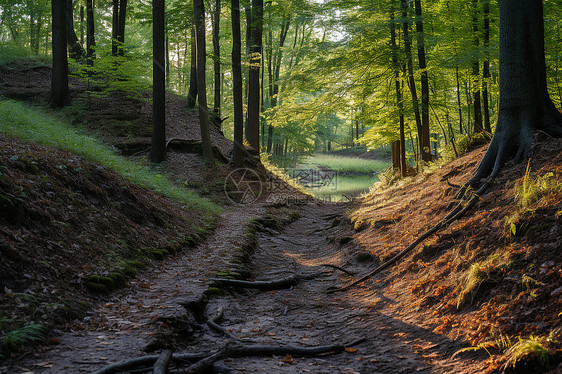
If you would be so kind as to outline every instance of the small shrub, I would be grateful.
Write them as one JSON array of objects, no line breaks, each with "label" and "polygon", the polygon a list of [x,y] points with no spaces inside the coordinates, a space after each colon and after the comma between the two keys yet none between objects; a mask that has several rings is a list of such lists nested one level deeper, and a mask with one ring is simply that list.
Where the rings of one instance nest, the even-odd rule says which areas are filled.
[{"label": "small shrub", "polygon": [[535,336],[531,336],[528,338],[524,339],[520,337],[517,343],[507,350],[506,353],[507,360],[503,368],[514,367],[523,360],[536,360],[543,369],[547,369],[550,355],[549,350],[544,345],[544,338]]}]

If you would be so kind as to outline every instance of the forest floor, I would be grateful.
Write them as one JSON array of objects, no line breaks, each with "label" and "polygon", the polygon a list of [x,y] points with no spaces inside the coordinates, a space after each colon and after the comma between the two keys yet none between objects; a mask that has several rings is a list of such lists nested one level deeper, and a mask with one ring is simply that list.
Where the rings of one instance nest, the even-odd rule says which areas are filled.
[{"label": "forest floor", "polygon": [[[447,183],[460,184],[469,179],[486,148],[480,148],[421,176],[376,189],[352,203],[321,203],[290,188],[279,189],[284,183],[275,179],[269,191],[252,204],[239,205],[229,201],[224,185],[231,168],[223,163],[210,171],[196,154],[173,152],[163,172],[222,205],[223,212],[211,225],[190,210],[149,191],[133,187],[122,178],[72,154],[2,137],[2,181],[0,193],[21,198],[13,215],[1,213],[2,275],[0,279],[1,317],[19,318],[25,316],[50,325],[48,344],[24,348],[0,364],[0,373],[62,373],[90,372],[116,362],[172,348],[174,353],[212,351],[222,348],[231,339],[194,320],[183,305],[203,294],[208,295],[207,314],[224,309],[221,325],[236,338],[269,345],[295,345],[307,347],[364,340],[339,353],[304,358],[297,355],[225,358],[217,363],[217,371],[237,373],[476,373],[512,370],[505,353],[520,340],[535,336],[548,352],[549,364],[541,365],[534,353],[527,350],[513,370],[526,373],[560,372],[562,329],[560,315],[562,303],[562,191],[559,187],[562,173],[562,143],[558,140],[540,138],[526,178],[526,165],[508,165],[488,192],[468,214],[427,241],[389,269],[348,291],[328,293],[329,288],[344,286],[398,252],[443,217],[454,203],[456,188]],[[120,128],[105,138],[110,144],[146,145],[148,132],[134,137],[133,123],[145,130],[151,113],[145,102],[121,97],[83,99],[80,82],[73,82],[73,98],[85,106],[79,112],[89,117],[78,124],[94,132]],[[94,294],[85,287],[84,277],[107,270],[105,246],[168,248],[171,253],[127,278],[126,286],[107,294]],[[44,100],[49,80],[47,69],[19,75],[3,71],[0,75],[0,94],[11,99]],[[193,114],[183,112],[181,99],[169,96],[170,137],[198,139],[198,124]],[[242,290],[222,285],[212,278],[230,277],[254,280],[277,279],[295,274],[301,278],[293,287],[271,291]],[[521,184],[535,182],[542,194],[524,208],[516,201]],[[212,138],[223,153],[228,154],[229,143],[215,127]],[[454,355],[458,350],[473,346],[486,348]],[[325,264],[341,267],[356,275],[348,275]],[[81,308],[73,307],[68,300],[80,302]],[[73,117],[72,107],[65,115]],[[184,367],[171,367],[181,373]]]}]

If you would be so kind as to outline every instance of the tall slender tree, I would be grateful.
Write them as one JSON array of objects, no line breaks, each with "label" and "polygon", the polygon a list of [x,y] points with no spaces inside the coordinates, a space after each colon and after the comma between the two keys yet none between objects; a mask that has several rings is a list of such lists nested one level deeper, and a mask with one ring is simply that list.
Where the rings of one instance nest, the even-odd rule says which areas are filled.
[{"label": "tall slender tree", "polygon": [[402,8],[402,25],[404,42],[404,46],[406,57],[406,64],[408,76],[408,85],[410,90],[415,117],[416,126],[418,135],[418,142],[420,150],[423,152],[423,130],[419,107],[419,102],[414,76],[413,65],[413,61],[411,49],[411,40],[409,34],[408,10],[409,6],[407,0],[401,0]]},{"label": "tall slender tree", "polygon": [[164,11],[165,4],[164,0],[152,0],[153,16],[153,112],[152,139],[150,153],[150,162],[159,163],[166,160],[165,111],[166,111],[165,98],[165,9]]},{"label": "tall slender tree", "polygon": [[94,5],[93,0],[86,0],[86,34],[87,32],[86,41],[86,56],[88,65],[93,65],[94,63],[95,46],[94,23]]},{"label": "tall slender tree", "polygon": [[187,93],[186,107],[190,109],[194,109],[196,104],[197,96],[197,68],[196,70],[197,62],[196,37],[195,36],[195,23],[194,20],[191,26],[190,39],[190,77],[188,95]]},{"label": "tall slender tree", "polygon": [[489,100],[488,87],[490,76],[490,58],[489,53],[490,31],[490,5],[489,0],[484,0],[483,4],[484,16],[484,42],[483,42],[485,50],[483,65],[482,97],[483,105],[483,109],[484,129],[487,133],[491,133],[490,113],[489,108]]},{"label": "tall slender tree", "polygon": [[125,30],[126,19],[127,9],[127,0],[120,0],[119,8],[118,27],[117,39],[118,43],[118,55],[124,56]]},{"label": "tall slender tree", "polygon": [[215,0],[214,7],[212,14],[212,32],[213,54],[214,82],[214,100],[213,111],[220,120],[221,102],[221,75],[220,52],[220,43],[219,39],[220,29],[221,0]]},{"label": "tall slender tree", "polygon": [[243,118],[243,88],[241,64],[241,42],[240,19],[240,9],[239,0],[231,0],[232,39],[232,63],[234,115],[234,131],[233,160],[235,167],[243,167],[243,129],[244,125]]},{"label": "tall slender tree", "polygon": [[430,97],[429,92],[429,81],[427,67],[425,48],[425,38],[423,26],[421,0],[414,0],[416,17],[415,21],[416,25],[417,39],[418,61],[421,74],[420,80],[421,82],[421,121],[422,125],[421,142],[421,154],[422,160],[428,162],[432,161],[432,156],[430,150],[430,131],[429,108],[429,101]]},{"label": "tall slender tree", "polygon": [[51,4],[52,22],[52,65],[51,88],[49,103],[52,107],[63,107],[70,104],[70,99],[68,81],[68,69],[66,31],[66,0],[52,0]]},{"label": "tall slender tree", "polygon": [[205,10],[203,0],[194,0],[194,16],[196,28],[196,33],[197,69],[197,89],[199,112],[199,117],[203,152],[203,156],[209,161],[213,162],[213,157],[209,126],[209,117],[206,94],[206,53],[205,30]]},{"label": "tall slender tree", "polygon": [[247,26],[251,29],[250,61],[248,80],[248,116],[246,126],[246,138],[250,146],[258,152],[260,151],[260,69],[262,65],[262,41],[263,19],[263,0],[252,0],[251,23]]},{"label": "tall slender tree", "polygon": [[[484,129],[482,121],[481,99],[480,82],[479,75],[480,77],[480,58],[476,57],[472,64],[472,76],[473,84],[472,82],[473,96],[474,120],[474,132],[477,133],[483,132]],[[479,11],[479,0],[472,0],[472,28],[474,40],[474,45],[477,50],[480,45],[479,30],[478,26],[479,18],[478,19]]]}]

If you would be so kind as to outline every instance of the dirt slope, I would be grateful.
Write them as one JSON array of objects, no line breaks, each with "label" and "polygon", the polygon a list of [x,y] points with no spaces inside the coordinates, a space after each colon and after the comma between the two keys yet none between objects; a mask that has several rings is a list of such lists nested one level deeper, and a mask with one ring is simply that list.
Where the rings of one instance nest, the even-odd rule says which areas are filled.
[{"label": "dirt slope", "polygon": [[[526,164],[508,164],[473,210],[461,219],[431,238],[390,270],[352,291],[360,298],[366,298],[369,292],[380,290],[385,295],[371,299],[374,304],[389,296],[395,300],[392,304],[401,309],[404,320],[411,320],[451,339],[464,341],[468,347],[486,343],[490,352],[497,352],[506,338],[517,343],[518,337],[541,336],[545,345],[556,358],[560,360],[562,329],[560,314],[562,307],[562,223],[560,219],[562,208],[562,191],[559,186],[556,191],[543,194],[523,209],[514,198],[525,178]],[[371,192],[351,213],[357,233],[353,236],[362,249],[373,255],[377,262],[396,254],[442,218],[451,207],[458,189],[448,185],[445,181],[460,185],[469,179],[485,151],[484,147],[446,165],[416,182]],[[542,139],[535,146],[534,155],[529,164],[529,180],[539,180],[537,190],[547,189],[549,185],[561,185],[562,171],[562,140]],[[482,368],[491,371],[501,366],[505,358],[493,357]]]}]

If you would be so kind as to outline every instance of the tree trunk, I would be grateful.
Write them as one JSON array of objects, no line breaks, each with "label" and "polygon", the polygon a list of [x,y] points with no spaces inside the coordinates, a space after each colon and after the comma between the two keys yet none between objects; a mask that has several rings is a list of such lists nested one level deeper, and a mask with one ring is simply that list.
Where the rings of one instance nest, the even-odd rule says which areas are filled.
[{"label": "tree trunk", "polygon": [[199,117],[201,133],[201,138],[203,150],[203,156],[212,163],[213,157],[209,126],[209,118],[206,94],[206,53],[205,30],[205,12],[203,0],[194,0],[194,16],[196,28],[196,46],[197,64],[196,68],[197,74],[197,89],[199,112]]},{"label": "tree trunk", "polygon": [[241,42],[240,19],[240,11],[239,0],[231,0],[232,39],[232,73],[233,77],[234,129],[233,161],[235,167],[243,167],[243,128],[244,124],[243,119],[242,75],[241,66]]},{"label": "tree trunk", "polygon": [[153,91],[153,122],[152,141],[150,151],[150,162],[159,163],[166,160],[165,115],[166,106],[165,103],[165,71],[164,67],[165,61],[165,4],[164,0],[153,0]]},{"label": "tree trunk", "polygon": [[127,0],[120,0],[119,11],[118,36],[117,34],[118,44],[118,56],[124,56],[125,31],[126,16]]},{"label": "tree trunk", "polygon": [[251,29],[251,37],[252,43],[250,47],[250,65],[248,79],[248,117],[246,125],[246,138],[250,146],[259,153],[260,149],[259,129],[260,119],[260,70],[262,62],[262,42],[263,12],[263,0],[252,0],[252,14],[250,27]]},{"label": "tree trunk", "polygon": [[490,5],[488,1],[483,2],[484,12],[484,39],[485,55],[483,65],[482,100],[483,98],[483,108],[484,130],[489,133],[491,133],[491,128],[489,108],[489,104],[488,85],[490,77],[490,73],[489,68],[490,68],[489,53],[489,44],[490,34],[489,23]]},{"label": "tree trunk", "polygon": [[197,71],[196,69],[197,59],[195,31],[195,24],[193,24],[191,28],[191,38],[190,47],[191,51],[190,64],[190,81],[186,104],[187,108],[193,109],[195,106],[197,98]]},{"label": "tree trunk", "polygon": [[85,41],[84,33],[85,35],[84,28],[85,10],[84,5],[80,5],[80,42],[83,46],[84,44],[84,39]]},{"label": "tree trunk", "polygon": [[430,149],[429,95],[429,84],[425,51],[425,44],[423,26],[421,2],[420,0],[415,0],[416,25],[418,58],[419,62],[419,67],[421,71],[421,75],[420,79],[421,83],[421,112],[422,132],[421,136],[422,152],[422,160],[428,162],[432,161],[432,157]]},{"label": "tree trunk", "polygon": [[529,156],[535,130],[540,130],[554,137],[562,137],[562,115],[558,112],[550,98],[547,90],[544,43],[543,0],[511,0],[499,2],[500,16],[500,54],[499,67],[500,97],[498,119],[493,139],[474,176],[469,183],[474,186],[483,178],[496,176],[506,161],[513,157],[519,161]]},{"label": "tree trunk", "polygon": [[[166,82],[166,86],[167,88],[170,84],[170,70],[169,41],[168,30],[166,26],[165,28],[165,57],[166,75],[166,79],[165,77]],[[179,60],[179,55],[178,58]]]},{"label": "tree trunk", "polygon": [[79,42],[74,29],[73,14],[73,0],[66,0],[66,24],[67,44],[69,49],[69,53],[71,58],[77,60],[81,59],[85,57],[85,52],[82,46]]},{"label": "tree trunk", "polygon": [[399,119],[399,139],[397,145],[397,150],[398,154],[397,158],[397,162],[401,177],[405,177],[407,172],[405,153],[405,128],[403,109],[403,102],[402,91],[400,81],[400,66],[398,60],[398,47],[396,41],[396,32],[395,23],[394,6],[392,6],[391,11],[390,25],[392,54],[392,61],[394,70],[396,97],[396,102],[398,107]]},{"label": "tree trunk", "polygon": [[406,55],[408,74],[408,83],[412,98],[412,102],[414,111],[419,145],[420,149],[423,150],[422,137],[423,139],[423,131],[419,108],[419,103],[415,83],[413,69],[413,60],[411,50],[411,42],[409,36],[408,11],[408,4],[406,0],[401,0],[402,6],[403,30],[404,46]]},{"label": "tree trunk", "polygon": [[86,0],[86,22],[87,26],[86,29],[87,34],[86,39],[86,51],[87,65],[93,66],[95,54],[95,47],[94,24],[93,0]]},{"label": "tree trunk", "polygon": [[459,77],[459,68],[457,64],[455,68],[456,74],[457,95],[457,99],[459,118],[459,130],[460,134],[463,134],[462,112],[461,95],[461,91]]},{"label": "tree trunk", "polygon": [[213,19],[212,26],[213,24],[212,33],[213,50],[214,56],[213,55],[214,69],[214,102],[213,111],[220,120],[221,94],[221,78],[220,55],[220,45],[219,41],[220,23],[221,0],[215,0],[215,6]]},{"label": "tree trunk", "polygon": [[[474,133],[480,133],[484,130],[482,122],[481,101],[481,96],[479,80],[479,58],[477,57],[475,61],[472,63],[473,93],[474,122]],[[472,0],[472,10],[473,14],[472,21],[472,30],[474,34],[474,44],[477,49],[479,47],[478,26],[478,4],[479,0]]]},{"label": "tree trunk", "polygon": [[63,107],[70,104],[69,88],[68,83],[68,69],[66,31],[66,0],[54,0],[51,2],[52,20],[52,66],[51,89],[49,103],[52,107]]},{"label": "tree trunk", "polygon": [[117,56],[118,50],[119,16],[119,0],[113,0],[112,13],[112,54],[113,56]]}]

